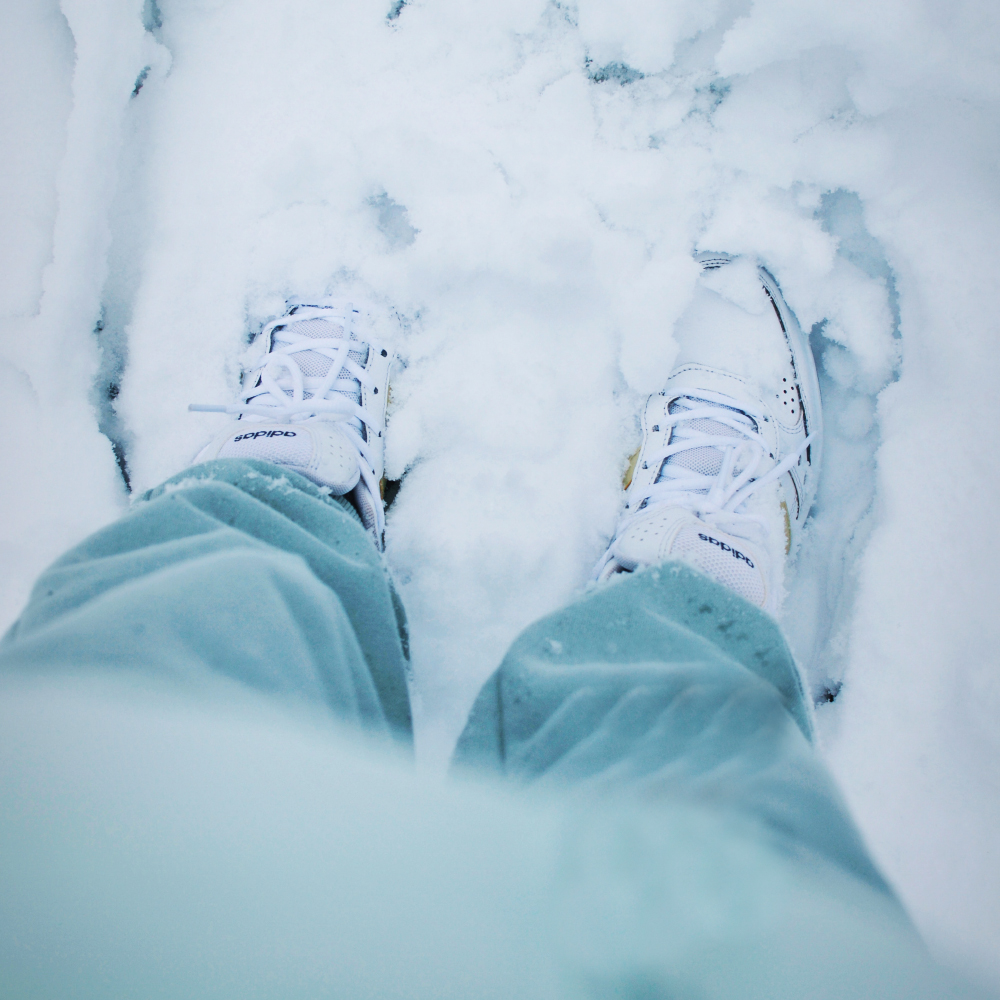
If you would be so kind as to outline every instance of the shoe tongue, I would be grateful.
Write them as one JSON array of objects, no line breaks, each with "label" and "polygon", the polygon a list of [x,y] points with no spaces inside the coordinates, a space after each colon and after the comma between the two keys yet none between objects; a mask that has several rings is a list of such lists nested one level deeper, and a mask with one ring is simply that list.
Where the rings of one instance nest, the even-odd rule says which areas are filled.
[{"label": "shoe tongue", "polygon": [[[328,319],[319,317],[291,323],[285,329],[290,333],[309,338],[331,338],[344,339],[346,335],[345,326],[334,319]],[[333,363],[332,359],[316,351],[307,350],[295,352],[294,359],[305,377],[322,378],[328,374]],[[361,404],[361,386],[358,380],[352,378],[353,388],[340,387],[332,390]],[[349,352],[349,358],[362,366],[367,362],[368,350],[367,345],[359,344],[357,349]],[[276,332],[276,340],[280,341],[285,330]],[[303,398],[310,398],[311,393],[306,391]],[[347,339],[357,339],[352,333]],[[285,389],[286,393],[291,395],[291,389]]]},{"label": "shoe tongue", "polygon": [[684,524],[677,533],[670,547],[669,557],[683,560],[758,607],[763,606],[767,597],[765,578],[759,558],[744,541],[692,518],[691,522]]},{"label": "shoe tongue", "polygon": [[[682,451],[667,458],[663,464],[655,481],[658,483],[670,478],[668,467],[693,471],[708,476],[717,476],[722,468],[723,452],[709,445]],[[723,437],[729,439],[743,437],[738,431],[720,421],[705,417],[688,421],[674,429],[669,443],[677,443],[684,440],[688,433]],[[670,404],[668,412],[672,415],[707,405],[711,405],[730,412],[747,421],[748,428],[753,427],[748,417],[739,409],[715,403],[710,404],[692,397],[679,397]]]}]

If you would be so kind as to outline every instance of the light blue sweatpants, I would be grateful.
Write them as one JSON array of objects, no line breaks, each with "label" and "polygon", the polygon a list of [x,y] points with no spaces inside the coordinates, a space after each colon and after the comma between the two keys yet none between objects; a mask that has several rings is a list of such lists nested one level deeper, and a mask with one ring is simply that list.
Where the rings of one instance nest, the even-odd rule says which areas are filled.
[{"label": "light blue sweatpants", "polygon": [[868,854],[812,744],[811,723],[797,669],[775,622],[721,587],[678,563],[620,577],[525,630],[481,693],[457,747],[452,779],[445,786],[411,769],[405,616],[377,554],[352,509],[293,474],[261,462],[217,461],[188,470],[147,495],[126,517],[90,538],[46,571],[0,649],[4,699],[0,843],[0,995],[7,997],[598,997],[673,998],[910,997],[964,995],[944,983]]}]

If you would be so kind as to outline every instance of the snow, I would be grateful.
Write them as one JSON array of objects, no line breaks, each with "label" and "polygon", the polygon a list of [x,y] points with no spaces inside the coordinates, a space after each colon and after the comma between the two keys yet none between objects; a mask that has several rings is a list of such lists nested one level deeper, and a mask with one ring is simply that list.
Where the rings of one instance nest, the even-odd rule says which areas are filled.
[{"label": "snow", "polygon": [[873,849],[939,956],[1000,983],[1000,869],[993,844],[1000,814],[1000,674],[997,669],[998,462],[989,440],[1000,407],[991,376],[999,354],[995,305],[1000,11],[982,0],[959,3],[786,0],[510,2],[496,6],[420,0],[390,7],[297,0],[146,0],[11,0],[0,40],[3,76],[0,294],[3,449],[0,616],[13,620],[39,570],[67,546],[117,515],[128,502],[110,441],[124,457],[135,492],[179,470],[218,427],[218,417],[187,414],[186,404],[232,399],[245,342],[292,294],[349,293],[383,304],[385,329],[407,364],[393,381],[388,472],[405,480],[388,519],[388,554],[412,623],[419,758],[429,770],[442,768],[473,696],[518,630],[578,592],[610,533],[644,395],[660,387],[676,353],[671,331],[694,286],[693,249],[759,254],[814,341],[824,395],[827,433],[824,474],[810,532],[791,574],[783,621],[816,695],[841,693],[816,709],[823,748]]}]

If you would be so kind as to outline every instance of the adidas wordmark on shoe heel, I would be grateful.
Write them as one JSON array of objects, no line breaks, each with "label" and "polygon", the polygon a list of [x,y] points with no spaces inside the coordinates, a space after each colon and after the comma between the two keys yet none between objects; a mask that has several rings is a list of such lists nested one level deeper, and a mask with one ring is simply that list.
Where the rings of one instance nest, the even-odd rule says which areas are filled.
[{"label": "adidas wordmark on shoe heel", "polygon": [[685,561],[758,606],[774,613],[780,605],[785,557],[798,546],[803,525],[815,497],[821,459],[822,420],[817,372],[807,339],[768,270],[749,258],[707,253],[696,257],[703,268],[694,297],[674,330],[679,346],[678,361],[662,392],[649,398],[642,419],[643,440],[626,483],[625,507],[608,550],[594,571],[597,579],[674,559]]},{"label": "adidas wordmark on shoe heel", "polygon": [[250,348],[256,364],[245,374],[240,401],[229,406],[192,404],[188,409],[229,413],[237,418],[198,454],[196,463],[218,458],[259,459],[290,468],[335,494],[348,496],[381,550],[384,543],[384,509],[380,493],[384,462],[385,415],[392,351],[364,333],[365,313],[349,302],[325,299],[316,304],[292,303],[284,316],[267,323]]}]

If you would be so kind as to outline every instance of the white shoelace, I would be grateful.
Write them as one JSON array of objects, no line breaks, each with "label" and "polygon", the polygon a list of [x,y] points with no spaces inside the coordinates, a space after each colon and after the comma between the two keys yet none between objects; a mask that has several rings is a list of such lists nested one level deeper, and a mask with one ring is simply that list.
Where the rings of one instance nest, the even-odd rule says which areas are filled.
[{"label": "white shoelace", "polygon": [[[685,508],[702,520],[748,540],[766,541],[770,527],[765,519],[740,509],[753,493],[777,480],[794,467],[813,441],[809,435],[795,451],[760,476],[756,473],[773,460],[766,441],[757,429],[763,420],[763,415],[707,398],[681,397],[674,405],[682,404],[661,421],[668,445],[646,456],[645,465],[659,468],[658,479],[642,493],[630,499],[616,529],[616,537],[635,519],[652,506],[668,505]],[[720,456],[719,472],[709,474],[668,459],[693,452],[697,449],[710,449]],[[696,423],[706,420],[730,429],[731,436],[720,430],[710,433]],[[595,571],[599,573],[611,558],[610,549]]]},{"label": "white shoelace", "polygon": [[[384,516],[370,443],[377,430],[369,412],[360,405],[362,385],[370,389],[377,388],[370,374],[348,355],[365,350],[381,350],[381,345],[365,340],[351,339],[351,317],[325,307],[299,306],[296,311],[271,321],[259,335],[269,343],[270,349],[258,366],[247,373],[242,402],[226,405],[189,404],[189,410],[254,416],[277,422],[297,423],[318,416],[340,423],[348,441],[357,453],[361,478],[371,494],[377,522],[375,530],[379,538],[384,528]],[[342,323],[344,336],[316,337],[295,333],[294,326],[310,319]],[[331,363],[325,376],[304,375],[295,355],[302,352],[313,352],[329,359]]]}]

